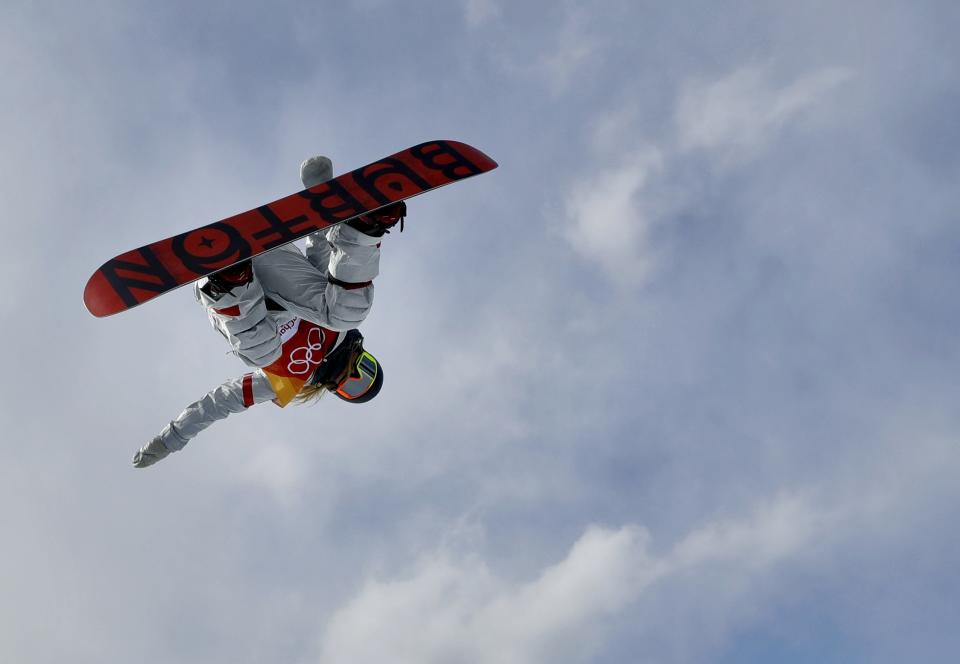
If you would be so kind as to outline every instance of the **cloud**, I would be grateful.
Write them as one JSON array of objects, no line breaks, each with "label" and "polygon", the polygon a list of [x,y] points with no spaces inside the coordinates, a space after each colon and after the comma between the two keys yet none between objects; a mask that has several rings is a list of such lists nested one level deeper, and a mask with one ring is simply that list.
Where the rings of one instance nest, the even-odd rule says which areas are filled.
[{"label": "cloud", "polygon": [[595,53],[596,47],[593,41],[582,34],[571,31],[571,36],[551,51],[543,55],[538,64],[537,68],[545,77],[555,94],[560,94],[568,88],[573,78]]},{"label": "cloud", "polygon": [[[646,590],[656,583],[667,583],[673,578],[689,581],[692,576],[708,585],[715,565],[723,565],[726,586],[733,578],[743,583],[805,548],[828,522],[803,497],[787,495],[760,504],[750,516],[717,522],[692,531],[667,553],[656,555],[646,529],[632,524],[615,529],[591,526],[578,539],[562,561],[545,568],[530,582],[513,582],[497,576],[484,561],[472,556],[457,559],[442,550],[422,558],[409,578],[398,580],[368,580],[357,596],[334,614],[325,632],[320,662],[488,662],[524,664],[589,661],[604,623],[643,598]],[[737,611],[735,606],[717,607],[721,615]],[[684,620],[682,613],[670,620]]]},{"label": "cloud", "polygon": [[554,47],[541,55],[537,67],[549,82],[554,93],[559,94],[566,91],[575,76],[589,63],[598,57],[602,43],[598,37],[590,31],[588,16],[585,12],[571,8],[567,8],[562,26],[554,38]]},{"label": "cloud", "polygon": [[723,159],[730,161],[755,156],[784,127],[821,102],[828,93],[852,77],[853,71],[840,67],[829,67],[807,74],[787,86],[776,86],[769,68],[751,66],[741,68],[717,80],[710,82],[695,81],[687,84],[680,97],[675,116],[680,150],[703,150],[720,154]]},{"label": "cloud", "polygon": [[519,52],[497,52],[494,57],[508,74],[532,81],[539,87],[544,85],[552,95],[559,96],[569,92],[574,81],[588,65],[600,62],[601,53],[606,43],[591,27],[591,16],[588,12],[567,4],[560,10],[544,12],[538,15],[541,23],[548,24],[555,20],[559,20],[559,25],[545,36],[536,33],[537,28],[528,29],[524,39],[520,41]]},{"label": "cloud", "polygon": [[[593,661],[797,661],[837,652],[852,661],[946,660],[958,647],[955,625],[957,460],[955,255],[955,79],[941,64],[957,60],[945,10],[920,2],[873,13],[867,32],[860,12],[782,5],[774,12],[701,12],[623,2],[575,13],[585,3],[476,3],[477,32],[469,33],[464,4],[434,12],[368,0],[359,7],[306,11],[228,11],[216,4],[105,3],[52,15],[37,3],[4,3],[0,13],[9,67],[3,188],[8,361],[4,406],[4,568],[0,635],[5,661],[308,661],[319,658],[318,620],[326,630],[323,657],[460,660]],[[361,413],[333,399],[312,408],[262,406],[222,422],[156,469],[133,471],[128,456],[186,404],[241,371],[184,290],[109,321],[87,316],[79,297],[91,269],[117,252],[296,190],[296,166],[308,154],[328,152],[342,171],[409,144],[439,136],[475,142],[502,163],[493,174],[417,199],[407,233],[389,237],[374,313],[364,329],[393,386]],[[607,297],[596,271],[618,284],[633,270],[644,297]],[[836,513],[858,500],[864,509],[834,528]],[[838,63],[855,65],[858,78],[841,81]],[[799,485],[804,495],[756,501]],[[715,78],[697,66],[728,62]],[[565,253],[546,235],[558,226]],[[564,214],[542,215],[544,199]]]},{"label": "cloud", "polygon": [[698,153],[706,153],[712,158],[704,168],[720,169],[758,159],[776,133],[798,119],[853,74],[847,69],[832,66],[807,74],[792,83],[779,87],[773,82],[768,68],[744,67],[711,82],[687,83],[675,102],[674,123],[677,134],[644,144],[637,137],[640,117],[635,104],[629,101],[619,108],[605,109],[592,124],[588,138],[601,166],[575,184],[566,202],[567,225],[564,235],[569,244],[586,262],[598,265],[612,282],[634,289],[647,283],[665,258],[667,245],[653,243],[653,232],[692,203],[695,195],[685,181],[685,173],[697,164]]},{"label": "cloud", "polygon": [[497,18],[501,15],[501,9],[495,0],[466,0],[465,13],[468,26],[472,28],[478,28]]},{"label": "cloud", "polygon": [[662,152],[654,147],[638,152],[624,165],[604,170],[574,186],[565,203],[566,214],[569,222],[564,235],[569,244],[585,261],[598,265],[612,280],[634,286],[643,284],[657,265],[656,253],[650,243],[651,230],[657,220],[644,197],[652,178],[662,172],[664,165]]},{"label": "cloud", "polygon": [[243,453],[252,455],[238,468],[238,479],[242,482],[261,486],[267,490],[282,504],[289,505],[291,500],[298,496],[303,481],[308,472],[301,458],[301,453],[289,444],[277,441],[261,441],[254,450],[245,449]]}]

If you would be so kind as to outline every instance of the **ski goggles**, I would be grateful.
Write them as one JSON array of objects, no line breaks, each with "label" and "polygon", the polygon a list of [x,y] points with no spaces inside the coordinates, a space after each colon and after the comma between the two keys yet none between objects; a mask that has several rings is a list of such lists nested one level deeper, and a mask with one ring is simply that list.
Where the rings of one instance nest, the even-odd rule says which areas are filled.
[{"label": "ski goggles", "polygon": [[350,400],[363,396],[373,385],[376,379],[379,367],[376,359],[368,352],[362,351],[346,377],[336,388],[336,393],[345,399]]}]

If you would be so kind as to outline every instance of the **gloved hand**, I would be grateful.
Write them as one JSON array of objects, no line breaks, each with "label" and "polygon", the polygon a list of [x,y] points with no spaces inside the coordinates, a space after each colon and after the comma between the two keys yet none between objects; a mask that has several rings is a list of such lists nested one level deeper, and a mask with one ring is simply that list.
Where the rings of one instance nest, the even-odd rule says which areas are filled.
[{"label": "gloved hand", "polygon": [[135,467],[142,468],[152,465],[170,454],[170,451],[162,441],[158,435],[139,450],[134,456],[132,462]]}]

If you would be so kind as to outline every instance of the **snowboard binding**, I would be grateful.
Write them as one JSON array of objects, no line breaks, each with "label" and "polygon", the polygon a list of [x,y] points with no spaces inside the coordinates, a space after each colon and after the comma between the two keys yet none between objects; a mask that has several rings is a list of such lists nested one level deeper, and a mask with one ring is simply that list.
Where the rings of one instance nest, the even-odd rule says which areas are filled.
[{"label": "snowboard binding", "polygon": [[207,284],[203,286],[203,290],[216,299],[231,291],[234,287],[246,285],[253,280],[253,273],[251,261],[248,259],[215,273],[209,275]]},{"label": "snowboard binding", "polygon": [[405,217],[407,213],[407,208],[404,201],[399,201],[368,214],[362,215],[346,224],[372,237],[381,237],[399,222],[401,232],[403,232]]}]

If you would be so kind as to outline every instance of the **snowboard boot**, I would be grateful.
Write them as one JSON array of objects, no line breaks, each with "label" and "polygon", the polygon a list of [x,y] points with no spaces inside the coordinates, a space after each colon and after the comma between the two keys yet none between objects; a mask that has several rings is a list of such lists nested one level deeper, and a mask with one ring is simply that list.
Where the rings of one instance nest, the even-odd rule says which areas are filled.
[{"label": "snowboard boot", "polygon": [[132,462],[135,467],[142,468],[152,465],[170,454],[170,451],[162,441],[158,435],[139,450],[134,456]]},{"label": "snowboard boot", "polygon": [[403,229],[403,225],[407,211],[405,201],[400,201],[347,222],[347,225],[373,237],[381,237],[399,222],[401,233]]}]

